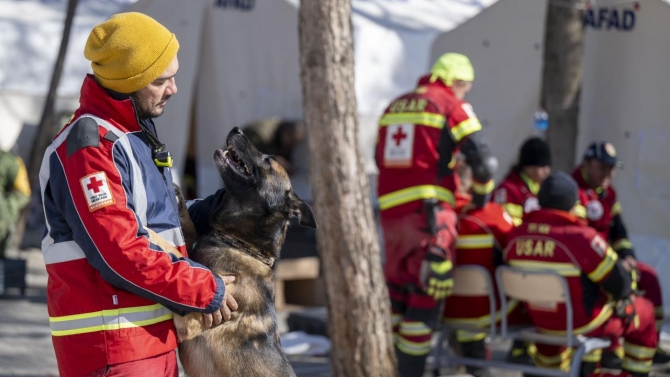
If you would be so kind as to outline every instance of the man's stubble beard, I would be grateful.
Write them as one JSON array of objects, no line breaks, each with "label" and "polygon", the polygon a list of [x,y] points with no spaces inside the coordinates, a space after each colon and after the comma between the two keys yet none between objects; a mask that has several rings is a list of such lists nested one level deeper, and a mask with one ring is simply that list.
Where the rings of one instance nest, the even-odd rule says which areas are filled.
[{"label": "man's stubble beard", "polygon": [[139,119],[154,119],[160,117],[164,112],[164,106],[157,115],[152,110],[146,111],[141,106],[141,102],[139,98],[136,94],[137,93],[133,93],[129,95],[133,101],[136,113]]}]

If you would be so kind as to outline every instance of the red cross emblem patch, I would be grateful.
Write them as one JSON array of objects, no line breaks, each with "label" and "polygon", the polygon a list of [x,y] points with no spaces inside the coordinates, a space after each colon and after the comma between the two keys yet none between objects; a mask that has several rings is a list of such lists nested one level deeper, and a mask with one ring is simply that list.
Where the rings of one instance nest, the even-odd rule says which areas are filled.
[{"label": "red cross emblem patch", "polygon": [[386,140],[384,150],[384,167],[401,167],[403,168],[412,166],[413,149],[414,139],[414,124],[395,124],[387,126]]},{"label": "red cross emblem patch", "polygon": [[90,212],[103,208],[110,205],[114,204],[114,199],[107,183],[107,178],[105,172],[96,172],[80,179],[80,181]]}]

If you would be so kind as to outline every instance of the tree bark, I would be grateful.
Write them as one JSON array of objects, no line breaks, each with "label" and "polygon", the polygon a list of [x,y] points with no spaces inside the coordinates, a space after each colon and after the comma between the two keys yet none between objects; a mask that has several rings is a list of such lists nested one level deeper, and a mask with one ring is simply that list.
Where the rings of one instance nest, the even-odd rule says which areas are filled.
[{"label": "tree bark", "polygon": [[390,304],[381,266],[380,251],[369,194],[369,184],[363,168],[363,161],[358,149],[357,110],[354,88],[353,43],[351,19],[351,0],[306,0],[301,2],[299,13],[300,58],[305,120],[308,127],[308,138],[310,158],[310,179],[314,195],[314,208],[319,226],[317,230],[317,240],[324,267],[328,305],[330,337],[332,342],[332,368],[335,376],[357,377],[396,376],[395,354],[391,333]]},{"label": "tree bark", "polygon": [[549,116],[550,125],[546,136],[552,152],[552,164],[554,169],[569,172],[574,168],[578,126],[580,93],[583,69],[582,65],[584,33],[583,28],[583,19],[588,0],[568,0],[558,3],[552,0],[548,0],[544,50],[544,56],[542,102]]},{"label": "tree bark", "polygon": [[[55,103],[57,95],[57,90],[61,77],[72,25],[78,0],[68,0],[66,16],[59,50],[52,74],[51,80],[40,121],[36,134],[34,143],[28,163],[28,173],[31,189],[34,191],[39,190],[39,172],[45,151],[58,130],[55,124]],[[14,236],[14,246],[18,249],[22,241],[28,215],[30,211],[30,204],[21,213]]]}]

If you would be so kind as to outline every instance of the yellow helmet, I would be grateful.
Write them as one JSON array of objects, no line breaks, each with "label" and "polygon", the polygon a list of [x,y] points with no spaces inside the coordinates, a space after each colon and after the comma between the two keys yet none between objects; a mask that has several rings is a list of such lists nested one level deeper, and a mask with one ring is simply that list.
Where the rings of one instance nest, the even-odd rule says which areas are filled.
[{"label": "yellow helmet", "polygon": [[431,77],[430,81],[433,82],[439,78],[448,86],[452,86],[454,80],[470,81],[474,81],[474,69],[469,59],[464,55],[457,53],[449,52],[441,56],[435,63],[431,69]]}]

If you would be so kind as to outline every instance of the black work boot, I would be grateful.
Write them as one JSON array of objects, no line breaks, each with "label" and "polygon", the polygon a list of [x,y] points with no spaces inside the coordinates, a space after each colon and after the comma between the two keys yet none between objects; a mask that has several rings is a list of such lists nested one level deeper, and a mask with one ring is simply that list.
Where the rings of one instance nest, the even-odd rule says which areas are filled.
[{"label": "black work boot", "polygon": [[605,369],[613,369],[620,370],[622,367],[622,359],[614,352],[610,350],[605,350],[602,352],[601,363],[601,367]]},{"label": "black work boot", "polygon": [[524,365],[535,366],[531,356],[528,353],[528,349],[529,345],[527,342],[519,340],[514,340],[511,348],[506,357],[506,362]]},{"label": "black work boot", "polygon": [[653,364],[665,364],[669,362],[670,362],[670,353],[664,350],[660,347],[658,347],[655,354],[653,358]]},{"label": "black work boot", "polygon": [[[459,342],[462,354],[463,357],[480,359],[485,360],[489,360],[490,358],[489,352],[486,344],[485,339],[471,342]],[[476,377],[488,377],[491,375],[486,368],[482,368],[469,366],[466,366],[466,372]]]},{"label": "black work boot", "polygon": [[416,356],[403,353],[396,349],[396,353],[398,362],[398,369],[400,377],[422,377],[425,372],[425,366],[427,355]]}]

